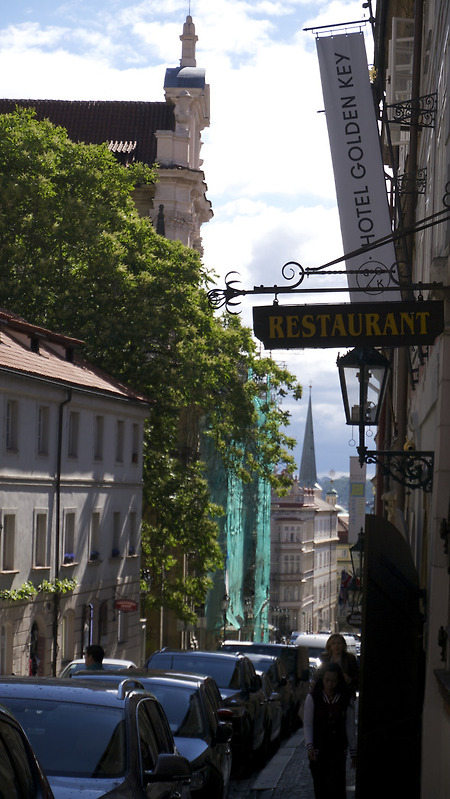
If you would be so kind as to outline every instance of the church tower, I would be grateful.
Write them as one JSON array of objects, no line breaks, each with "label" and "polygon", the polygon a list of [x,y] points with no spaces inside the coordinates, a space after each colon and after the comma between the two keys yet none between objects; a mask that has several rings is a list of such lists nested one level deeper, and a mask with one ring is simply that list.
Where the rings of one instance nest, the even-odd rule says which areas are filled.
[{"label": "church tower", "polygon": [[299,481],[299,486],[310,489],[315,489],[318,485],[317,478],[316,465],[314,435],[312,413],[311,386],[310,390],[306,422],[303,446],[300,466]]},{"label": "church tower", "polygon": [[211,204],[206,198],[206,186],[204,173],[201,169],[203,162],[200,156],[202,144],[201,131],[210,124],[210,100],[209,87],[205,79],[205,69],[196,66],[196,44],[198,39],[192,17],[188,15],[183,27],[180,66],[166,69],[164,85],[166,102],[174,107],[175,130],[156,130],[157,148],[157,160],[160,166],[155,198],[155,215],[162,204],[164,208],[165,235],[169,238],[178,240],[202,253],[200,230],[202,224],[213,216]]}]

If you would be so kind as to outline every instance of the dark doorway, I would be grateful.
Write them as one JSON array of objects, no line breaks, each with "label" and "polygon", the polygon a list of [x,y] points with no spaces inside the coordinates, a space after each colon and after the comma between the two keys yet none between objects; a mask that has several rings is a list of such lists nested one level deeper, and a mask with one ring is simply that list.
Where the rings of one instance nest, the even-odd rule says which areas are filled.
[{"label": "dark doorway", "polygon": [[393,525],[375,516],[366,516],[364,543],[363,602],[361,665],[358,736],[358,757],[356,777],[356,795],[358,799],[405,797],[416,799],[420,797],[421,722],[424,676],[424,656],[422,642],[422,623],[419,582],[409,545],[399,531]]}]

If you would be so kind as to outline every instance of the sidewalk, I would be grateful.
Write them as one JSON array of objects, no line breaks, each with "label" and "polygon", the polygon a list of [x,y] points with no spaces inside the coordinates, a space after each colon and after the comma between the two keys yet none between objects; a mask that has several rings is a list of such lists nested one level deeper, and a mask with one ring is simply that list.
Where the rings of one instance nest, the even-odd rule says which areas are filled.
[{"label": "sidewalk", "polygon": [[[314,799],[314,793],[308,758],[304,744],[303,730],[301,728],[287,740],[283,742],[278,751],[260,772],[246,779],[233,781],[230,787],[229,799]],[[348,758],[347,779],[347,799],[354,799],[355,779],[355,772],[350,767],[350,762]]]}]

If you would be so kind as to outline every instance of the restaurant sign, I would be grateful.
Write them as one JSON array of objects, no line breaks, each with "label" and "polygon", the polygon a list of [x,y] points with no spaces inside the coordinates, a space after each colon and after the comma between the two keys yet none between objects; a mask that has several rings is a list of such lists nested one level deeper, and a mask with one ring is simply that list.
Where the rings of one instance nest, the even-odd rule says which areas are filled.
[{"label": "restaurant sign", "polygon": [[255,336],[264,343],[266,349],[360,347],[396,347],[408,345],[431,345],[444,328],[444,316],[443,301],[429,301],[354,303],[337,305],[261,306],[253,307],[253,323]]},{"label": "restaurant sign", "polygon": [[116,599],[114,603],[114,608],[122,612],[130,612],[138,610],[138,604],[136,601],[124,599]]}]

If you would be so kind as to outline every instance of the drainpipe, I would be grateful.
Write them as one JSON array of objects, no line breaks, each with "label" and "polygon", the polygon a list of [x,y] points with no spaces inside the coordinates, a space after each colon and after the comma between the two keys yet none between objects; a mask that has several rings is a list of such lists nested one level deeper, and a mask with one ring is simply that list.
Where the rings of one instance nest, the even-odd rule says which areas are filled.
[{"label": "drainpipe", "polygon": [[[62,437],[64,408],[72,399],[72,389],[67,389],[67,398],[59,404],[58,414],[57,462],[55,492],[56,509],[55,532],[55,557],[54,576],[55,582],[59,577],[60,562],[61,524],[60,512],[61,504],[61,474],[62,452]],[[58,649],[58,625],[60,598],[59,594],[56,590],[53,594],[52,637],[52,676],[56,676],[57,657]]]}]

